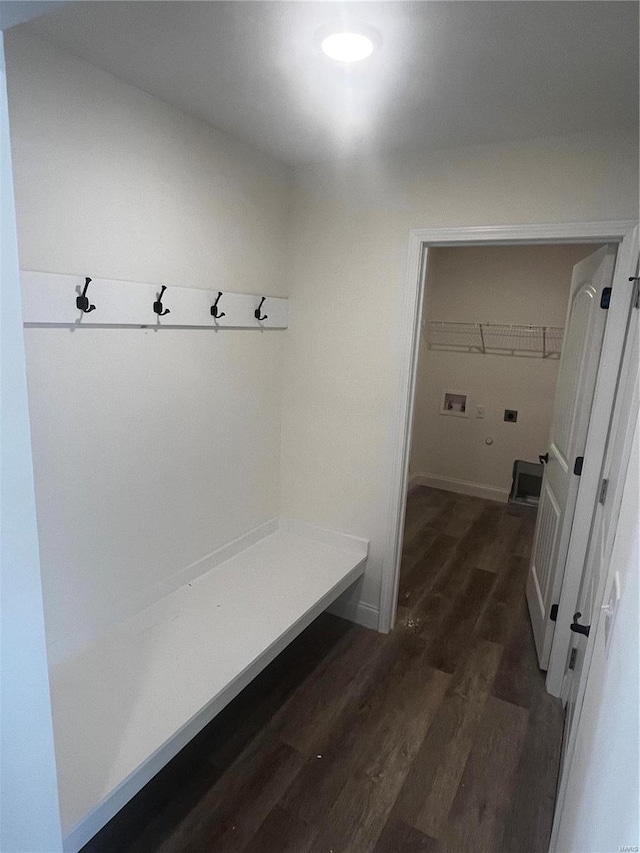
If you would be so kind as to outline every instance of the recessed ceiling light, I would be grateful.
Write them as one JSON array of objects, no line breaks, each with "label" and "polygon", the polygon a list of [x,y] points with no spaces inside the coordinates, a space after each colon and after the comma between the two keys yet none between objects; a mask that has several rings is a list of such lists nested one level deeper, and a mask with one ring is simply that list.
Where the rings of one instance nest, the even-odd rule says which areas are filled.
[{"label": "recessed ceiling light", "polygon": [[335,32],[325,37],[321,42],[321,49],[328,57],[338,62],[351,63],[360,61],[370,56],[374,49],[374,42],[368,36],[354,32]]}]

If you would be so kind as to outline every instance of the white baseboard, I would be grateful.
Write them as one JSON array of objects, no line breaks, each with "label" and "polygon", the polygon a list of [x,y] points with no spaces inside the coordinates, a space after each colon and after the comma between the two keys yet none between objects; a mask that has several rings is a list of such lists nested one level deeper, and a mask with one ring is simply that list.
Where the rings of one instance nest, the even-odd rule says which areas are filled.
[{"label": "white baseboard", "polygon": [[422,480],[425,476],[418,473],[409,474],[407,490],[409,491],[417,486],[423,485]]},{"label": "white baseboard", "polygon": [[379,609],[363,602],[357,601],[347,598],[343,595],[334,602],[331,606],[327,608],[327,612],[353,622],[364,627],[378,631]]},{"label": "white baseboard", "polygon": [[422,473],[413,473],[409,479],[409,489],[418,486],[427,486],[433,488],[505,503],[508,502],[509,490],[489,485],[461,480],[447,477]]}]

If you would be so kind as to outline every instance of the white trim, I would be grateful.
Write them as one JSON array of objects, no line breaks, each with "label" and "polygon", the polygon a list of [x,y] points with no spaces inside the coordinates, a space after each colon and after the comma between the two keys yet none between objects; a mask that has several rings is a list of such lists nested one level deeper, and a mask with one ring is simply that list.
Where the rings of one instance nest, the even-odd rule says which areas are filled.
[{"label": "white trim", "polygon": [[466,481],[448,477],[423,473],[413,473],[409,481],[409,488],[416,486],[425,486],[450,492],[477,497],[503,503],[507,503],[510,490],[476,482]]},{"label": "white trim", "polygon": [[369,629],[377,630],[379,618],[379,610],[371,605],[342,596],[335,601],[327,610],[330,614],[340,617]]},{"label": "white trim", "polygon": [[[397,342],[397,371],[395,379],[396,399],[394,410],[397,414],[392,439],[391,450],[392,456],[389,475],[389,506],[387,520],[386,549],[382,572],[381,585],[379,631],[386,632],[392,629],[395,620],[408,476],[409,455],[415,388],[415,376],[418,352],[417,345],[424,293],[423,283],[429,246],[456,246],[472,244],[502,245],[535,243],[600,242],[624,242],[638,224],[634,220],[622,221],[542,224],[504,226],[417,229],[410,231],[406,275],[402,291]],[[608,352],[603,349],[603,357],[609,357]],[[604,336],[611,343],[611,336]]]},{"label": "white trim", "polygon": [[397,347],[397,372],[394,386],[397,390],[395,407],[396,419],[391,440],[391,453],[389,505],[387,523],[386,549],[381,578],[380,611],[378,630],[386,634],[394,628],[396,611],[403,532],[405,516],[408,473],[415,391],[415,378],[417,366],[420,326],[424,294],[423,280],[426,270],[427,252],[419,231],[411,231],[409,239],[407,273],[402,293],[399,318],[400,324]]},{"label": "white trim", "polygon": [[426,486],[427,484],[422,482],[423,477],[427,475],[416,473],[418,474],[409,474],[409,480],[407,484],[407,492],[409,492],[417,486]]},{"label": "white trim", "polygon": [[593,222],[519,225],[515,226],[477,226],[454,228],[437,228],[415,229],[411,231],[410,241],[431,246],[460,246],[485,243],[496,245],[504,245],[529,243],[579,243],[620,242],[637,224],[636,220],[617,220]]},{"label": "white trim", "polygon": [[414,473],[409,475],[407,489],[408,493],[414,488],[421,485],[425,485],[427,484],[422,482],[423,475],[419,473]]}]

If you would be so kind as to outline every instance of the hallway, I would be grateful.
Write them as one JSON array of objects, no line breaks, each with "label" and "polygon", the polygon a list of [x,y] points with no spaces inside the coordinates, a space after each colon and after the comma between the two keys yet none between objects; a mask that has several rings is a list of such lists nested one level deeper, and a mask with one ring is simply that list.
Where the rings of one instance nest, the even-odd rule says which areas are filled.
[{"label": "hallway", "polygon": [[545,693],[543,674],[538,670],[524,594],[535,516],[530,510],[421,487],[411,491],[408,502],[397,627],[386,637],[324,613],[253,682],[84,849],[85,853],[205,853],[520,853],[546,853],[551,826],[563,722],[561,703]]}]

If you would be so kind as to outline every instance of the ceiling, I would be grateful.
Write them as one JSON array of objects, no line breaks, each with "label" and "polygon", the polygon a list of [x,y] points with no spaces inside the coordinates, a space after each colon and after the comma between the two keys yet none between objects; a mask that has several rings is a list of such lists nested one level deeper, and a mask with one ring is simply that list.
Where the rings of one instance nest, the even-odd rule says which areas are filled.
[{"label": "ceiling", "polygon": [[[96,65],[285,162],[296,163],[403,148],[432,149],[588,131],[638,130],[638,4],[634,2],[562,2],[485,0],[481,2],[285,2],[255,2],[79,2],[25,25]],[[383,43],[371,58],[348,68],[328,60],[318,49],[318,29],[356,27],[360,23],[378,30]]]}]

